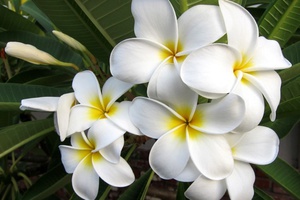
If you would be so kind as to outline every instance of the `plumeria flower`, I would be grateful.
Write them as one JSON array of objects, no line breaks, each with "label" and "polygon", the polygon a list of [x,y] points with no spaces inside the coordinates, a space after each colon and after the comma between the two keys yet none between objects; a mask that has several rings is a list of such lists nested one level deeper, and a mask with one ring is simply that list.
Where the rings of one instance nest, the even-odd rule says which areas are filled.
[{"label": "plumeria flower", "polygon": [[226,27],[228,41],[228,45],[224,44],[212,44],[193,52],[187,57],[182,65],[181,72],[182,80],[201,95],[210,98],[215,98],[231,92],[235,93],[243,97],[246,104],[246,115],[244,121],[238,131],[246,132],[252,129],[258,125],[263,115],[264,109],[264,104],[263,95],[269,104],[272,112],[270,117],[273,122],[276,117],[276,110],[280,100],[280,90],[281,80],[278,74],[273,70],[284,69],[291,66],[290,62],[283,57],[279,44],[275,41],[258,36],[258,28],[254,19],[248,11],[241,6],[231,1],[219,0],[219,4]]},{"label": "plumeria flower", "polygon": [[68,134],[84,131],[95,125],[100,130],[104,130],[97,136],[101,138],[97,144],[99,149],[104,147],[123,135],[127,131],[134,134],[140,134],[139,130],[133,125],[129,118],[129,114],[128,113],[131,102],[129,101],[116,102],[117,99],[133,86],[132,84],[121,81],[113,77],[109,78],[104,84],[101,92],[99,84],[95,75],[90,71],[84,71],[79,73],[74,77],[72,85],[74,90],[74,93],[78,104],[71,108]]},{"label": "plumeria flower", "polygon": [[[224,98],[207,103],[197,105],[198,95],[181,82],[172,78],[173,82],[168,82],[165,86],[169,90],[165,90],[166,96],[156,96],[162,101],[143,97],[138,97],[134,99],[130,111],[130,117],[134,124],[140,129],[143,134],[152,138],[158,139],[155,143],[150,152],[149,161],[152,168],[159,176],[165,179],[169,179],[177,177],[184,169],[191,159],[199,171],[212,179],[223,179],[231,173],[233,168],[233,160],[229,146],[222,134],[232,130],[241,123],[244,113],[244,103],[240,97],[234,94],[230,94]],[[173,85],[172,88],[167,86]]]},{"label": "plumeria flower", "polygon": [[8,55],[24,60],[33,64],[44,65],[55,65],[60,66],[71,67],[78,71],[80,69],[75,64],[71,63],[63,62],[58,60],[48,53],[38,49],[36,47],[29,44],[25,44],[20,42],[8,42],[5,48],[5,51]]},{"label": "plumeria flower", "polygon": [[262,126],[258,126],[250,131],[243,134],[225,134],[226,139],[230,145],[234,159],[234,169],[231,175],[222,180],[212,180],[202,175],[199,176],[194,183],[193,182],[184,195],[190,199],[220,199],[224,194],[227,189],[231,200],[252,199],[254,193],[253,186],[255,179],[255,174],[249,163],[261,165],[269,164],[274,161],[277,156],[279,148],[279,139],[276,133],[272,129]]},{"label": "plumeria flower", "polygon": [[135,178],[132,170],[128,164],[120,155],[121,150],[124,144],[123,136],[119,138],[105,148],[101,149],[97,148],[99,140],[97,138],[98,131],[96,131],[92,127],[86,136],[84,132],[76,133],[71,136],[71,146],[61,145],[59,146],[62,158],[62,162],[67,173],[73,173],[72,178],[72,185],[74,190],[78,196],[84,199],[95,199],[98,193],[99,181],[99,177],[108,184],[117,187],[122,187],[130,185],[134,180]]},{"label": "plumeria flower", "polygon": [[110,56],[111,72],[113,76],[123,81],[137,84],[150,82],[148,90],[156,90],[158,78],[164,80],[167,75],[162,73],[165,63],[171,63],[173,66],[172,70],[178,70],[180,64],[189,53],[196,49],[211,43],[215,41],[225,34],[225,30],[221,16],[220,11],[218,6],[208,5],[198,5],[189,9],[180,16],[177,21],[175,12],[171,4],[168,0],[132,0],[132,13],[135,21],[134,28],[136,38],[127,39],[115,46]]},{"label": "plumeria flower", "polygon": [[51,112],[55,112],[54,115],[54,120],[56,131],[60,136],[60,141],[64,141],[67,136],[68,138],[67,130],[68,128],[70,111],[76,100],[75,99],[74,93],[68,93],[58,97],[42,97],[23,99],[21,103],[20,109],[23,110],[42,111]]}]

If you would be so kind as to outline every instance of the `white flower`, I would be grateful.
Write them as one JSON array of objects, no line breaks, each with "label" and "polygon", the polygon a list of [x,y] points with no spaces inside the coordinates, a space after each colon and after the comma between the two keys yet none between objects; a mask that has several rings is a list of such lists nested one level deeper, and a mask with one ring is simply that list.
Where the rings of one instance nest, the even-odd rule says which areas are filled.
[{"label": "white flower", "polygon": [[120,137],[108,146],[102,149],[97,149],[99,140],[96,137],[97,131],[90,129],[87,136],[86,136],[84,132],[80,133],[76,133],[71,136],[71,146],[61,145],[59,146],[62,157],[61,159],[67,173],[73,173],[72,178],[72,186],[77,195],[84,199],[95,199],[98,193],[99,181],[99,177],[108,184],[117,187],[122,187],[130,185],[135,180],[134,175],[129,165],[120,155],[121,150],[124,144],[123,137]]},{"label": "white flower", "polygon": [[234,161],[234,169],[231,175],[222,180],[211,180],[202,175],[197,178],[186,191],[185,194],[189,199],[220,199],[224,194],[227,189],[231,200],[238,200],[242,199],[245,200],[252,199],[254,193],[253,186],[255,179],[255,175],[249,163],[261,165],[269,164],[274,161],[278,153],[279,147],[279,138],[273,130],[269,128],[261,126],[258,126],[250,131],[243,134],[225,134],[225,136],[230,145]]},{"label": "white flower", "polygon": [[172,64],[172,70],[178,71],[181,63],[189,53],[198,48],[211,43],[215,41],[225,34],[225,31],[219,8],[218,6],[208,5],[200,5],[192,7],[182,14],[177,21],[175,12],[171,4],[168,0],[132,0],[132,13],[135,19],[134,30],[137,38],[127,39],[116,45],[111,54],[110,61],[112,75],[123,81],[136,84],[149,82],[148,92],[157,92],[156,88],[162,86],[157,83],[169,75],[164,73],[165,63]]},{"label": "white flower", "polygon": [[195,51],[188,56],[182,65],[181,72],[182,80],[201,95],[210,98],[215,98],[231,92],[235,93],[243,97],[246,104],[246,117],[237,131],[245,132],[251,130],[259,124],[264,112],[264,104],[263,95],[269,104],[272,112],[271,117],[271,121],[275,120],[275,113],[280,100],[280,89],[281,81],[279,75],[273,70],[289,68],[291,65],[283,56],[279,45],[276,41],[268,40],[263,37],[258,37],[258,28],[254,19],[248,11],[241,6],[233,2],[229,1],[219,0],[219,4],[224,20],[227,32],[228,44],[212,44]]},{"label": "white flower", "polygon": [[20,42],[8,42],[5,48],[5,52],[9,55],[26,61],[34,64],[47,65],[54,65],[70,67],[74,68],[75,70],[79,70],[77,66],[75,64],[71,63],[63,62],[58,60],[51,55],[46,52],[42,51],[31,45],[22,43]]},{"label": "white flower", "polygon": [[132,84],[121,81],[113,77],[109,78],[105,83],[101,91],[96,76],[90,71],[82,71],[84,72],[77,73],[73,80],[73,87],[75,96],[78,104],[72,107],[70,117],[68,134],[84,131],[93,126],[95,126],[102,130],[98,136],[101,138],[97,144],[99,149],[104,147],[123,135],[127,131],[136,134],[140,134],[138,129],[130,121],[128,112],[131,102],[129,101],[116,102],[117,99],[133,86]]},{"label": "white flower", "polygon": [[55,112],[54,116],[54,120],[56,131],[60,136],[60,141],[64,141],[66,137],[68,137],[67,131],[69,122],[69,118],[71,107],[74,106],[75,102],[75,98],[74,93],[68,93],[58,97],[42,97],[23,99],[21,103],[20,109],[23,110],[42,111],[51,112]]}]

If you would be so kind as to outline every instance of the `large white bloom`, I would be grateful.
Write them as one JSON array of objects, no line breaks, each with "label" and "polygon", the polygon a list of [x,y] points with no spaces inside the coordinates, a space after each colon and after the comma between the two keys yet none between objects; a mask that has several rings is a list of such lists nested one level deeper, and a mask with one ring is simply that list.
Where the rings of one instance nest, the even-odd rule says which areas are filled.
[{"label": "large white bloom", "polygon": [[198,199],[220,199],[224,194],[227,189],[231,200],[238,200],[242,199],[245,200],[252,199],[254,193],[253,186],[255,179],[255,175],[249,163],[263,165],[268,164],[274,161],[278,153],[279,145],[279,139],[276,133],[271,129],[266,127],[258,126],[252,130],[243,134],[224,134],[231,148],[234,161],[234,169],[231,175],[222,180],[211,180],[202,175],[197,178],[186,191],[185,194],[189,199],[197,200]]},{"label": "large white bloom", "polygon": [[142,97],[135,98],[130,109],[130,117],[134,124],[140,129],[142,133],[152,138],[158,139],[155,143],[150,152],[149,160],[152,168],[160,177],[167,179],[175,178],[183,171],[188,164],[190,158],[199,171],[212,179],[223,179],[231,173],[233,168],[233,160],[229,146],[222,134],[232,130],[241,123],[244,113],[244,103],[241,98],[234,94],[230,94],[224,98],[213,101],[210,103],[201,104],[197,105],[198,95],[181,82],[173,79],[164,86],[169,89],[165,91],[165,95],[159,96],[154,96],[161,101]]},{"label": "large white bloom", "polygon": [[69,122],[69,118],[71,107],[74,106],[75,102],[75,98],[74,93],[68,93],[58,97],[42,97],[23,99],[21,102],[20,110],[25,110],[42,111],[51,112],[55,112],[54,115],[54,120],[56,131],[60,136],[60,140],[63,142],[68,135],[67,132]]},{"label": "large white bloom", "polygon": [[130,185],[135,180],[134,175],[129,165],[120,155],[121,150],[124,144],[123,137],[120,137],[108,146],[102,149],[97,149],[99,140],[97,138],[98,131],[96,131],[91,128],[86,136],[84,132],[76,133],[71,136],[71,146],[61,145],[59,146],[62,157],[61,159],[67,173],[73,173],[72,178],[72,186],[77,195],[84,199],[95,199],[98,193],[99,181],[99,177],[108,184],[117,187],[122,187]]},{"label": "large white bloom", "polygon": [[228,40],[228,44],[212,44],[193,52],[187,57],[182,65],[181,72],[182,80],[189,86],[202,95],[208,98],[215,98],[231,92],[235,93],[243,97],[246,104],[246,115],[243,123],[238,131],[244,132],[252,129],[258,125],[263,115],[264,107],[263,95],[272,109],[271,120],[275,120],[275,113],[280,100],[280,89],[281,81],[279,75],[273,70],[289,68],[291,65],[283,56],[279,44],[273,40],[268,40],[263,37],[258,37],[258,28],[254,19],[248,11],[241,6],[231,1],[219,0],[219,4],[225,24]]},{"label": "large white bloom", "polygon": [[102,148],[123,135],[127,131],[135,134],[139,134],[139,130],[133,125],[129,118],[129,114],[128,113],[131,102],[129,101],[116,102],[117,99],[133,86],[132,84],[124,82],[112,77],[107,80],[104,85],[101,92],[99,84],[95,75],[90,71],[84,71],[79,73],[74,77],[72,86],[73,86],[75,96],[78,104],[71,108],[68,134],[84,131],[93,126],[96,126],[100,131],[98,135],[101,138],[97,144],[98,148]]},{"label": "large white bloom", "polygon": [[215,41],[225,34],[225,30],[221,16],[220,11],[218,6],[208,5],[198,5],[189,9],[180,16],[177,21],[175,12],[171,4],[168,0],[132,0],[132,12],[135,21],[134,28],[136,38],[127,39],[116,45],[111,54],[110,60],[111,68],[111,73],[117,78],[124,81],[136,84],[150,82],[148,91],[155,92],[156,88],[159,87],[157,83],[158,79],[164,80],[167,75],[163,73],[163,69],[166,63],[170,63],[173,65],[172,70],[178,70],[180,64],[189,53],[196,49],[211,43]]}]

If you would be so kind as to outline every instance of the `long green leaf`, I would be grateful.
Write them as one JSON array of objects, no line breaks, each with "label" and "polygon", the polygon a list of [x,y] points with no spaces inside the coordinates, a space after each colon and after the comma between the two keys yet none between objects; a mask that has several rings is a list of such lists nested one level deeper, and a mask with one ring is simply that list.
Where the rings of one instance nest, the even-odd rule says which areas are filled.
[{"label": "long green leaf", "polygon": [[25,85],[9,83],[0,83],[0,110],[5,111],[18,111],[19,109],[20,103],[22,99],[29,98],[47,96],[59,96],[71,90],[67,89],[55,88],[50,87],[33,85]]},{"label": "long green leaf", "polygon": [[287,59],[294,65],[298,63],[300,63],[300,41],[297,42],[291,45],[284,49],[283,50],[283,54],[285,57]]},{"label": "long green leaf", "polygon": [[256,187],[253,189],[255,189],[255,193],[252,199],[253,200],[272,200],[274,199],[262,190]]},{"label": "long green leaf", "polygon": [[71,181],[71,175],[66,173],[62,164],[60,164],[50,170],[45,174],[33,185],[30,188],[24,195],[22,199],[23,200],[39,200],[48,197]]},{"label": "long green leaf", "polygon": [[36,121],[26,122],[10,126],[7,127],[0,130],[0,158],[6,155],[21,146],[27,143],[48,133],[54,131],[53,120],[54,119],[46,119],[44,120],[40,120]]},{"label": "long green leaf", "polygon": [[256,166],[261,170],[280,185],[286,190],[293,195],[296,199],[300,199],[300,192],[299,187],[300,189],[300,175],[298,171],[294,168],[279,158],[277,158],[274,162],[268,165],[262,166]]},{"label": "long green leaf", "polygon": [[264,15],[259,22],[259,28],[260,34],[270,39],[277,40],[282,47],[284,46],[296,31],[300,25],[300,0],[276,0],[269,4],[269,8],[266,10]]}]

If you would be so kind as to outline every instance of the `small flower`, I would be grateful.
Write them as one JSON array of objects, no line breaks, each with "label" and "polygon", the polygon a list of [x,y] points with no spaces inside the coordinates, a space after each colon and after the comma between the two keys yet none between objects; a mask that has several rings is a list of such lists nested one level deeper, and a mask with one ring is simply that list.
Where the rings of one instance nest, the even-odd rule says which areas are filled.
[{"label": "small flower", "polygon": [[66,137],[68,137],[67,131],[69,122],[69,118],[71,107],[75,105],[75,100],[74,93],[68,93],[58,97],[42,97],[34,98],[22,99],[20,109],[22,110],[43,111],[51,112],[55,112],[54,116],[54,120],[56,131],[60,136],[60,141],[64,141]]},{"label": "small flower", "polygon": [[123,82],[113,77],[109,78],[105,83],[101,91],[96,76],[90,71],[84,71],[79,73],[74,77],[72,86],[73,86],[75,96],[78,104],[72,107],[70,117],[68,134],[85,131],[94,125],[103,131],[97,135],[101,138],[97,144],[99,149],[104,147],[123,135],[127,131],[136,134],[140,134],[138,129],[130,121],[128,112],[131,102],[129,101],[115,102],[118,98],[131,88],[133,84]]},{"label": "small flower", "polygon": [[59,146],[62,158],[61,159],[67,173],[73,173],[72,178],[72,186],[77,195],[84,199],[95,199],[98,193],[99,181],[99,177],[108,184],[117,187],[124,187],[129,185],[133,182],[135,178],[131,168],[125,160],[119,155],[124,144],[123,137],[120,137],[108,146],[102,149],[96,149],[98,141],[95,135],[98,132],[89,130],[87,137],[84,132],[76,133],[71,136],[71,146],[61,145]]},{"label": "small flower", "polygon": [[186,191],[185,194],[189,199],[220,199],[224,194],[227,189],[231,200],[252,199],[254,193],[253,186],[255,179],[255,175],[249,163],[261,165],[265,165],[274,161],[277,156],[279,148],[279,139],[276,133],[272,129],[262,126],[258,126],[251,131],[241,134],[232,134],[234,133],[224,134],[230,146],[234,160],[234,168],[232,174],[222,180],[212,180],[202,175],[197,178]]},{"label": "small flower", "polygon": [[276,41],[268,40],[263,37],[258,37],[258,28],[254,19],[248,11],[241,6],[231,1],[219,0],[219,4],[224,20],[227,32],[228,44],[214,44],[208,45],[195,51],[188,56],[182,65],[181,72],[181,78],[187,85],[195,90],[199,94],[208,98],[215,98],[231,92],[238,94],[243,98],[246,104],[246,113],[244,121],[237,131],[244,132],[251,130],[259,124],[264,112],[264,96],[270,106],[272,112],[270,120],[274,121],[276,116],[276,110],[280,100],[280,89],[281,81],[279,76],[274,70],[289,68],[292,64],[283,57],[279,44]]},{"label": "small flower", "polygon": [[56,65],[60,66],[71,67],[78,71],[79,70],[77,66],[75,64],[71,63],[63,62],[58,60],[51,55],[43,51],[42,51],[31,45],[22,43],[20,42],[8,42],[5,48],[5,52],[9,55],[26,61],[34,64],[47,65]]}]

